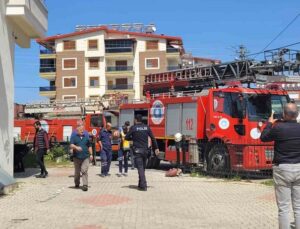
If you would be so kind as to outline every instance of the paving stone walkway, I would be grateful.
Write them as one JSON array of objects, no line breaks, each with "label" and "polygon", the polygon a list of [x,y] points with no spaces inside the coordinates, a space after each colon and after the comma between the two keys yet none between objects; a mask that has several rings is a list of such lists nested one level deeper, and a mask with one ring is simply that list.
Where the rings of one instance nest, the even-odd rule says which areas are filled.
[{"label": "paving stone walkway", "polygon": [[136,190],[137,180],[137,170],[129,170],[129,177],[116,177],[117,168],[114,162],[110,177],[103,178],[99,177],[100,168],[91,166],[89,170],[89,189],[87,193],[73,187],[73,168],[49,168],[49,177],[45,179],[38,179],[33,176],[38,170],[28,169],[25,174],[18,174],[19,189],[9,195],[0,197],[0,228],[25,228],[102,229],[148,229],[219,228],[237,229],[256,228],[277,228],[277,211],[273,188],[260,184],[254,183],[225,181],[220,179],[192,177],[188,175],[170,178],[164,176],[164,171],[154,170],[147,170],[146,173],[149,187],[147,193]]}]

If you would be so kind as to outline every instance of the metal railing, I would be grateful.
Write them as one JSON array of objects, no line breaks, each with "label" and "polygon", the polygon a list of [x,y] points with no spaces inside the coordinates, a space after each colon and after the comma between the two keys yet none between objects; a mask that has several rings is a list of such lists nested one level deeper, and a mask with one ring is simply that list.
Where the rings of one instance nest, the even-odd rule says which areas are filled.
[{"label": "metal railing", "polygon": [[50,86],[46,87],[42,87],[38,88],[40,89],[40,93],[41,92],[56,91],[56,86]]},{"label": "metal railing", "polygon": [[181,51],[177,48],[169,47],[167,47],[167,53],[177,53]]},{"label": "metal railing", "polygon": [[107,90],[120,90],[129,89],[133,89],[133,85],[123,84],[117,84],[113,85],[107,85]]},{"label": "metal railing", "polygon": [[40,67],[40,73],[55,72],[56,72],[56,67],[52,66],[54,67]]},{"label": "metal railing", "polygon": [[106,72],[117,71],[131,71],[133,70],[133,66],[107,66],[106,70],[108,71]]},{"label": "metal railing", "polygon": [[110,47],[108,48],[107,46],[105,50],[107,54],[108,53],[124,53],[133,52],[133,48],[131,47],[112,47],[114,48]]},{"label": "metal railing", "polygon": [[40,52],[40,54],[56,54],[56,51],[55,50],[45,49],[41,49]]}]

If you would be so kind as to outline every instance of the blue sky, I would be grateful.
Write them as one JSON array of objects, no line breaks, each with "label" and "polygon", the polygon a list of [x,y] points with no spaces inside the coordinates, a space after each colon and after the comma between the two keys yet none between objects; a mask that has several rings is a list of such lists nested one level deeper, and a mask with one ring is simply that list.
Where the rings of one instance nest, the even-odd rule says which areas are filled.
[{"label": "blue sky", "polygon": [[[156,24],[157,33],[182,37],[186,51],[191,52],[196,56],[215,58],[228,61],[235,59],[234,48],[243,43],[252,54],[261,50],[300,12],[300,0],[189,0],[153,0],[149,1],[135,0],[124,1],[120,0],[46,0],[49,13],[49,24],[47,36],[66,33],[74,31],[76,25],[91,24],[132,23]],[[48,86],[48,82],[39,77],[39,46],[33,41],[30,49],[24,49],[16,48],[15,57],[15,102],[22,103],[46,100],[39,96],[39,86]],[[274,48],[300,41],[300,16],[269,48]],[[300,46],[295,46],[294,49],[300,49]]]}]

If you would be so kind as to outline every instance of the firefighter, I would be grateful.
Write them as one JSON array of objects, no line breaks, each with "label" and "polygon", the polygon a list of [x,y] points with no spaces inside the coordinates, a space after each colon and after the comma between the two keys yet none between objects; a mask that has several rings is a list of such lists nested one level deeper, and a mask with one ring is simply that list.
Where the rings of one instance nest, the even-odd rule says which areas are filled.
[{"label": "firefighter", "polygon": [[98,142],[99,143],[101,152],[100,151],[101,163],[101,172],[100,176],[103,177],[110,176],[109,171],[112,158],[112,143],[111,145],[112,138],[111,123],[107,122],[105,128],[102,129],[99,135]]},{"label": "firefighter", "polygon": [[125,139],[126,140],[130,141],[131,140],[133,141],[133,145],[132,149],[134,154],[135,164],[138,170],[139,178],[138,189],[141,191],[147,191],[147,184],[145,174],[145,170],[146,162],[148,154],[148,137],[150,137],[152,142],[153,149],[155,150],[155,154],[158,155],[159,151],[157,143],[155,138],[149,126],[142,123],[142,115],[138,114],[137,114],[135,118],[135,125],[131,127],[128,133],[126,134]]}]

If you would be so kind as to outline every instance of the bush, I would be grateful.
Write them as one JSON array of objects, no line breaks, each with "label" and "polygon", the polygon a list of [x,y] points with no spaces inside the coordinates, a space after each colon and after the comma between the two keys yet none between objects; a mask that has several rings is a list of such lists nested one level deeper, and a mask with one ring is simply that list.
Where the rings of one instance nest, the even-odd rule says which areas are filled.
[{"label": "bush", "polygon": [[68,155],[67,152],[64,147],[60,146],[54,146],[46,156],[45,159],[48,160],[52,161],[56,161],[60,158],[62,161],[66,160]]}]

